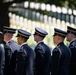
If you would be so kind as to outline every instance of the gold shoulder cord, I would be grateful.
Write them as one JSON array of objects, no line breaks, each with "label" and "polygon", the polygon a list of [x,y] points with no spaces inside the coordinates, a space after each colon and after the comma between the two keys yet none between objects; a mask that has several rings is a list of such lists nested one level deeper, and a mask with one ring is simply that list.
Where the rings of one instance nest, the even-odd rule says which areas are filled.
[{"label": "gold shoulder cord", "polygon": [[59,49],[60,54],[59,59],[61,57],[62,53],[59,47],[61,45],[57,46],[58,51]]},{"label": "gold shoulder cord", "polygon": [[23,47],[22,45],[21,49],[25,52],[23,53],[27,54],[24,48]]}]

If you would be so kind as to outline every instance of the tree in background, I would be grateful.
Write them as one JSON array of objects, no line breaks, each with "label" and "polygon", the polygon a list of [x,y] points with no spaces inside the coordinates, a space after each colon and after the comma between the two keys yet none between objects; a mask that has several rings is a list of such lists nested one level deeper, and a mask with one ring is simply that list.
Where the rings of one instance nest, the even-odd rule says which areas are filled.
[{"label": "tree in background", "polygon": [[[9,17],[8,15],[9,11],[10,10],[8,10],[10,6],[14,3],[21,3],[27,0],[9,0],[8,2],[3,2],[8,0],[0,0],[0,31],[3,31],[3,26],[10,26]],[[76,0],[28,0],[30,2],[36,2],[43,3],[47,3],[52,5],[53,4],[57,6],[69,8],[76,9]]]},{"label": "tree in background", "polygon": [[[32,1],[45,3],[53,4],[57,6],[59,6],[69,8],[76,9],[76,0],[42,0],[44,1],[40,0],[34,0]],[[29,0],[31,1],[33,0]]]},{"label": "tree in background", "polygon": [[76,9],[76,0],[68,0],[68,7],[73,8],[71,9]]},{"label": "tree in background", "polygon": [[7,3],[7,0],[5,2],[2,0],[0,0],[0,31],[4,32],[3,31],[3,26],[10,26],[9,18],[8,14],[9,12],[8,8],[9,10],[10,5],[12,5],[14,3],[20,3],[26,1],[24,0],[15,0],[11,1],[9,0]]}]

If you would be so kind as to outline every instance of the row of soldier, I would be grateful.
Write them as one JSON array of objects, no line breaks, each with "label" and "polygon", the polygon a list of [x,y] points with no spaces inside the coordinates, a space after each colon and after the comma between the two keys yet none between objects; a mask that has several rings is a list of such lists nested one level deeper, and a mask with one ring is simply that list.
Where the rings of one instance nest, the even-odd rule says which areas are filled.
[{"label": "row of soldier", "polygon": [[[56,45],[56,46],[53,50],[51,56],[51,51],[49,47],[43,42],[45,41],[43,41],[46,36],[47,35],[48,35],[47,31],[44,30],[40,28],[36,27],[35,30],[34,35],[33,33],[34,37],[34,42],[35,40],[37,44],[34,50],[30,47],[27,43],[28,40],[31,35],[32,34],[28,32],[28,31],[20,29],[17,29],[12,28],[4,26],[3,32],[4,33],[0,32],[0,75],[76,75],[76,58],[75,60],[76,54],[76,29],[69,26],[67,26],[67,32],[57,28],[54,28],[54,31],[53,40]],[[16,38],[17,36],[17,43],[11,38],[13,38],[13,34],[14,34],[16,30],[18,31]],[[68,47],[64,44],[64,40],[65,38],[70,42],[69,47]]]}]

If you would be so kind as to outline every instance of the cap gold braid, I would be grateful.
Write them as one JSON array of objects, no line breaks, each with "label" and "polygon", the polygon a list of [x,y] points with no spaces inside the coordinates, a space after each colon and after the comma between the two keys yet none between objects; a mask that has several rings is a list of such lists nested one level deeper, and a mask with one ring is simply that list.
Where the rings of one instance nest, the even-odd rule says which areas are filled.
[{"label": "cap gold braid", "polygon": [[76,31],[70,30],[70,29],[67,31],[75,32],[76,34]]},{"label": "cap gold braid", "polygon": [[35,32],[40,35],[45,36],[44,34],[40,33],[37,31]]},{"label": "cap gold braid", "polygon": [[10,31],[15,32],[14,30],[10,30],[4,29],[4,31],[8,31],[6,32]]},{"label": "cap gold braid", "polygon": [[29,36],[19,33],[17,34],[20,34],[22,36],[27,37]]},{"label": "cap gold braid", "polygon": [[58,32],[56,32],[54,33],[60,34],[64,36],[67,36],[63,34]]}]

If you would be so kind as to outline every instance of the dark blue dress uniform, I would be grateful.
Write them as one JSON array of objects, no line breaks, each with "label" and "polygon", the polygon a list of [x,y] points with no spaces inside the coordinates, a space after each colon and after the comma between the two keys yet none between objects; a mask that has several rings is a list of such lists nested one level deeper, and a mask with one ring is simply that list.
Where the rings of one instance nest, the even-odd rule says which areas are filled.
[{"label": "dark blue dress uniform", "polygon": [[[71,60],[70,71],[70,75],[76,75],[76,38],[74,39],[70,42],[69,47],[71,51],[72,56],[71,54]],[[76,36],[76,29],[68,26],[67,28],[67,32],[70,33],[71,33]]]},{"label": "dark blue dress uniform", "polygon": [[[16,64],[16,58],[17,52],[20,48],[16,42],[12,40],[9,40],[6,44],[4,48],[5,48],[5,62],[4,75],[15,75],[16,74],[15,70]],[[14,34],[16,30],[16,29],[4,26],[4,34],[7,33],[9,33]]]},{"label": "dark blue dress uniform", "polygon": [[[34,50],[36,55],[35,60],[35,65],[34,63],[35,71],[34,69],[35,74],[33,75],[50,75],[50,69],[51,55],[51,51],[49,47],[42,41],[39,41],[36,47],[35,46],[35,50]],[[36,26],[34,35],[39,35],[41,37],[45,38],[45,37],[48,33],[42,29],[37,27]]]},{"label": "dark blue dress uniform", "polygon": [[[17,56],[17,66],[16,71],[17,69],[17,75],[34,75],[33,69],[34,63],[34,50],[33,52],[32,48],[29,47],[27,43],[23,43],[21,46]],[[18,37],[20,36],[25,38],[28,39],[31,34],[29,32],[19,29],[18,32],[17,38]]]},{"label": "dark blue dress uniform", "polygon": [[4,46],[2,43],[3,39],[3,34],[4,33],[0,32],[0,75],[3,75],[3,71],[4,67],[5,58],[4,55],[5,57],[4,53],[5,55]]},{"label": "dark blue dress uniform", "polygon": [[[62,42],[64,41],[61,42],[53,49],[52,54],[52,65],[51,63],[52,66],[51,71],[51,75],[69,75],[70,70],[69,72],[70,68],[70,63],[71,53],[67,46]],[[59,29],[55,29],[57,28],[53,29],[55,30],[54,36],[58,35],[59,36],[65,38],[65,37],[67,33]]]}]

